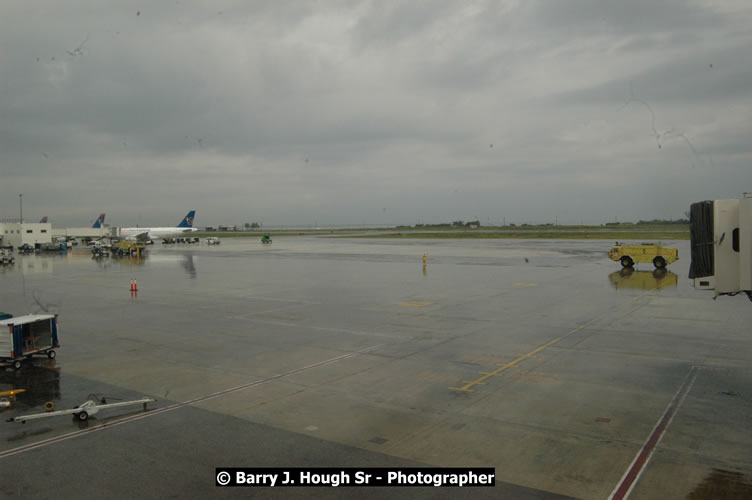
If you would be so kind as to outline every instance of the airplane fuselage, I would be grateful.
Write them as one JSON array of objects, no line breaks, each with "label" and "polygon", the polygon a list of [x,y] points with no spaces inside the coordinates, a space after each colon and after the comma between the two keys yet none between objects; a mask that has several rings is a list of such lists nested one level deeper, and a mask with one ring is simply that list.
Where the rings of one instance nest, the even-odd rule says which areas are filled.
[{"label": "airplane fuselage", "polygon": [[192,227],[195,214],[195,210],[190,210],[177,226],[171,227],[142,227],[120,228],[120,237],[126,239],[145,240],[166,239],[188,234],[198,230]]},{"label": "airplane fuselage", "polygon": [[134,228],[120,228],[120,234],[121,238],[132,239],[164,239],[178,237],[197,231],[197,228],[183,227],[157,227],[153,228],[143,227],[136,227]]}]

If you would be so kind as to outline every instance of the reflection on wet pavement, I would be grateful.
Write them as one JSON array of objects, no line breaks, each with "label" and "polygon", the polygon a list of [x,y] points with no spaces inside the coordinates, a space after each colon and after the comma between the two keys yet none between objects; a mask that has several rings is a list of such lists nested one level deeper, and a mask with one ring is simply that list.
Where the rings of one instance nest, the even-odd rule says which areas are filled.
[{"label": "reflection on wet pavement", "polygon": [[667,288],[676,287],[678,283],[678,276],[672,272],[665,269],[656,269],[652,271],[643,271],[628,267],[609,274],[609,279],[613,287],[617,289],[626,289],[657,290]]},{"label": "reflection on wet pavement", "polygon": [[47,401],[57,401],[61,399],[60,380],[60,368],[56,365],[56,360],[42,359],[34,359],[34,362],[26,362],[21,370],[7,369],[0,371],[0,392],[18,389],[25,389],[25,392],[16,396],[16,400],[13,406],[15,408],[27,408],[42,407]]},{"label": "reflection on wet pavement", "polygon": [[741,473],[719,469],[713,469],[711,473],[686,497],[690,500],[703,500],[716,499],[739,500],[752,498],[752,483],[747,476]]}]

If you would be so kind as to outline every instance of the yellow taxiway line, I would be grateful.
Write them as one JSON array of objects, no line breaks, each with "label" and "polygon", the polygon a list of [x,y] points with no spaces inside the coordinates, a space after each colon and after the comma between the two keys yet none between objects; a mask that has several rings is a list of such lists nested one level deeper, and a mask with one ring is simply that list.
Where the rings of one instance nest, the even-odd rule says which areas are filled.
[{"label": "yellow taxiway line", "polygon": [[512,361],[501,365],[496,369],[490,372],[485,373],[480,377],[473,381],[466,381],[466,384],[460,387],[451,387],[448,389],[467,392],[475,392],[470,388],[476,385],[485,385],[484,383],[487,379],[500,374],[509,368],[513,367],[522,361],[553,345],[562,340],[578,332],[594,321],[594,319],[583,324],[564,335],[548,342],[525,354],[524,354]]}]

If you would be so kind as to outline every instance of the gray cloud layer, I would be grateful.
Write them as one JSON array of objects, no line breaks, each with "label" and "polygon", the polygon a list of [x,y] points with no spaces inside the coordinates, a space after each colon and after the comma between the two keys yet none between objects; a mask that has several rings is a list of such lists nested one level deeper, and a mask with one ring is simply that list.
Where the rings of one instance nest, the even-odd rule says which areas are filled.
[{"label": "gray cloud layer", "polygon": [[752,7],[746,2],[505,1],[219,2],[180,1],[137,7],[122,3],[82,2],[63,7],[59,2],[5,3],[0,13],[0,217],[16,216],[19,192],[24,194],[26,216],[49,215],[56,225],[80,225],[104,210],[113,224],[175,224],[190,207],[198,209],[197,223],[334,224],[439,222],[460,219],[527,222],[594,222],[682,216],[693,200],[737,197],[750,188],[752,76]]}]

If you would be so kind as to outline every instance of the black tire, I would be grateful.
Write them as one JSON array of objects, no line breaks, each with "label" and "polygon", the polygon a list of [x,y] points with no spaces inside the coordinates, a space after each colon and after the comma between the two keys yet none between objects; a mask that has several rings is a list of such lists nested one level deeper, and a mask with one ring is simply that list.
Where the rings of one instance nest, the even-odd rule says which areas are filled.
[{"label": "black tire", "polygon": [[620,260],[623,267],[626,268],[633,267],[633,262],[631,258],[627,256],[623,256]]},{"label": "black tire", "polygon": [[13,366],[15,370],[20,370],[22,366],[22,364],[21,360],[16,360],[13,362]]},{"label": "black tire", "polygon": [[653,259],[653,263],[656,268],[658,269],[662,269],[666,267],[666,262],[664,258],[660,256],[658,256]]},{"label": "black tire", "polygon": [[86,411],[82,411],[76,414],[76,415],[79,421],[84,421],[88,420],[88,414]]},{"label": "black tire", "polygon": [[49,359],[53,359],[56,357],[56,353],[54,350],[50,350],[46,352]]}]

